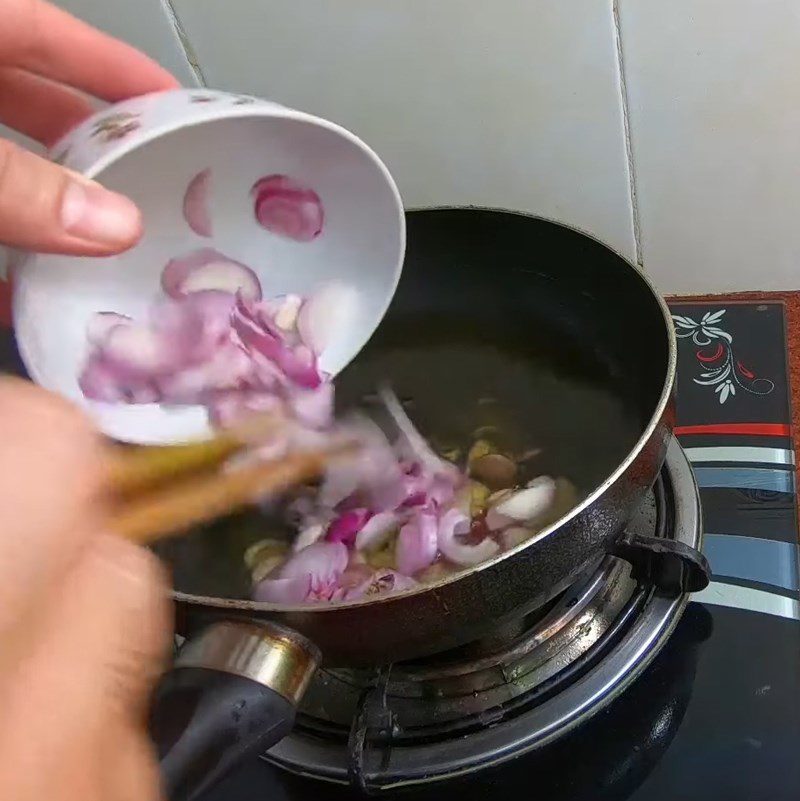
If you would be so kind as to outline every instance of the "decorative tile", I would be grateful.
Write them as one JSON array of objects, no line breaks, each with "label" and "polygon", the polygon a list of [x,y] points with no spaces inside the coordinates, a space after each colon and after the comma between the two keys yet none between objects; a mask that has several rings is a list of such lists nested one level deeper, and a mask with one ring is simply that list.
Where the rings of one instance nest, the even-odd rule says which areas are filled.
[{"label": "decorative tile", "polygon": [[522,210],[569,223],[593,234],[630,258],[634,255],[631,208],[611,0],[573,0],[567,4],[543,0],[502,0],[465,6],[462,0],[439,0],[435,3],[359,0],[304,0],[228,0],[175,0],[175,9],[210,85],[269,98],[337,121],[360,135],[380,154],[397,180],[407,208],[447,205],[488,205]]},{"label": "decorative tile", "polygon": [[791,419],[789,404],[784,309],[782,303],[731,303],[721,298],[717,303],[704,301],[696,304],[670,304],[678,340],[678,413],[680,425],[698,431],[711,426],[713,435],[747,435],[788,436]]},{"label": "decorative tile", "polygon": [[676,432],[692,464],[700,491],[705,532],[704,547],[716,581],[797,599],[800,580],[798,569],[798,524],[795,467],[784,304],[780,302],[739,302],[722,299],[670,304],[678,339],[678,424]]}]

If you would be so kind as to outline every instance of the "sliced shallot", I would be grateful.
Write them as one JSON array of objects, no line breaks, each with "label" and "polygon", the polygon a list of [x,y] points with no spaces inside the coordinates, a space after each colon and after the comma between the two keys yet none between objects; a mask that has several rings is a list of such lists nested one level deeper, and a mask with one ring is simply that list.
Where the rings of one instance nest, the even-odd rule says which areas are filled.
[{"label": "sliced shallot", "polygon": [[487,523],[492,531],[502,527],[503,520],[514,522],[532,522],[549,510],[554,502],[556,494],[556,485],[552,478],[542,476],[533,480],[526,488],[513,493],[492,507],[487,515]]},{"label": "sliced shallot", "polygon": [[78,384],[85,397],[91,400],[111,403],[120,402],[125,402],[128,398],[123,388],[123,378],[113,366],[103,360],[100,356],[92,355],[87,361],[78,378]]},{"label": "sliced shallot", "polygon": [[237,423],[250,414],[259,413],[274,413],[279,416],[283,411],[283,405],[281,399],[272,394],[253,390],[235,389],[229,392],[215,393],[213,397],[208,400],[209,421],[220,428],[227,428]]},{"label": "sliced shallot", "polygon": [[321,288],[311,295],[302,305],[297,316],[297,329],[304,343],[319,355],[331,344],[335,335],[346,332],[357,311],[358,297],[355,290],[342,284],[332,283]]},{"label": "sliced shallot", "polygon": [[347,425],[347,436],[359,446],[358,453],[347,459],[332,461],[328,466],[317,502],[324,508],[332,508],[337,506],[358,490],[364,491],[369,508],[376,512],[396,509],[405,496],[402,486],[402,473],[393,452],[386,439],[376,424],[364,418],[356,418]]},{"label": "sliced shallot", "polygon": [[140,324],[114,326],[108,333],[103,350],[103,357],[107,363],[118,371],[120,376],[151,378],[178,368],[182,363],[190,357],[190,343],[178,339],[167,341],[150,328]]},{"label": "sliced shallot", "polygon": [[512,518],[498,512],[496,508],[489,508],[485,517],[486,524],[489,530],[493,532],[500,531],[519,522]]},{"label": "sliced shallot", "polygon": [[101,346],[105,343],[108,333],[114,328],[119,325],[127,325],[133,322],[132,318],[125,315],[113,312],[96,312],[88,321],[86,331],[87,339],[91,345]]},{"label": "sliced shallot", "polygon": [[259,602],[293,605],[302,603],[306,601],[311,591],[311,577],[309,573],[300,577],[283,579],[279,578],[266,578],[257,583],[253,590],[253,599]]},{"label": "sliced shallot", "polygon": [[438,527],[435,514],[422,512],[416,515],[413,520],[402,527],[398,537],[396,549],[396,560],[398,571],[403,574],[411,576],[430,565],[436,558],[438,550]]},{"label": "sliced shallot", "polygon": [[528,540],[533,536],[534,532],[527,528],[517,525],[513,525],[504,529],[499,536],[505,549],[509,550]]},{"label": "sliced shallot", "polygon": [[251,193],[254,199],[254,210],[256,219],[262,227],[277,235],[300,242],[310,242],[320,234],[323,228],[324,214],[322,203],[318,194],[312,189],[284,175],[270,175],[260,179],[252,186]]},{"label": "sliced shallot", "polygon": [[311,523],[300,530],[294,540],[292,548],[296,552],[302,550],[320,540],[323,536],[325,532],[325,526],[321,523]]},{"label": "sliced shallot", "polygon": [[292,556],[282,568],[280,572],[280,578],[294,578],[309,574],[314,581],[327,581],[341,574],[347,566],[348,560],[347,548],[341,542],[317,542]]},{"label": "sliced shallot", "polygon": [[368,551],[377,550],[384,546],[397,530],[402,518],[398,513],[386,511],[375,514],[363,525],[356,537],[355,546],[358,551],[364,550]]},{"label": "sliced shallot", "polygon": [[260,282],[254,271],[248,267],[211,248],[201,248],[169,261],[162,272],[161,283],[164,292],[169,296],[177,299],[193,293],[205,290],[217,290],[234,294],[238,293],[247,300],[260,300],[262,293]]},{"label": "sliced shallot", "polygon": [[207,168],[196,175],[187,186],[183,201],[183,212],[184,218],[191,229],[200,236],[212,237],[212,223],[209,208],[209,197],[211,173],[211,169]]},{"label": "sliced shallot", "polygon": [[404,410],[396,395],[385,386],[380,390],[380,396],[386,408],[406,442],[413,456],[421,463],[424,468],[434,472],[448,473],[452,475],[458,473],[455,467],[438,456],[431,448],[415,427]]},{"label": "sliced shallot", "polygon": [[371,513],[367,509],[361,508],[344,512],[341,515],[331,522],[326,533],[325,538],[328,542],[343,543],[346,545],[351,546],[355,544],[356,536],[370,517]]},{"label": "sliced shallot", "polygon": [[461,538],[469,533],[472,519],[457,509],[451,509],[444,514],[439,522],[438,533],[438,548],[449,561],[464,566],[470,566],[478,564],[489,559],[499,551],[499,545],[492,539],[487,537],[477,544],[473,545],[464,542]]},{"label": "sliced shallot", "polygon": [[279,570],[277,578],[265,578],[255,588],[254,596],[257,600],[270,602],[291,604],[307,601],[324,601],[341,600],[344,596],[344,590],[340,585],[340,579],[348,564],[348,554],[346,546],[339,542],[316,542],[291,556]]},{"label": "sliced shallot", "polygon": [[[286,332],[292,332],[297,326],[299,312],[304,302],[299,295],[289,294],[279,299],[277,308],[274,314],[274,321],[276,326]],[[305,341],[306,345],[319,352],[311,343]]]},{"label": "sliced shallot", "polygon": [[287,397],[287,403],[291,408],[296,419],[301,423],[315,429],[322,429],[330,426],[333,419],[334,389],[332,383],[323,383],[315,389],[305,389],[301,388],[288,390]]},{"label": "sliced shallot", "polygon": [[[252,377],[252,365],[245,354],[229,342],[215,348],[209,359],[199,364],[189,366],[158,378],[157,383],[161,395],[173,404],[192,404],[204,401],[216,404],[224,400],[219,394],[225,392],[238,393],[242,396],[242,404],[244,408],[250,395],[243,390]],[[271,407],[273,403],[267,402]]]},{"label": "sliced shallot", "polygon": [[315,354],[303,345],[292,346],[270,318],[266,309],[262,309],[259,304],[250,301],[238,294],[232,317],[233,328],[242,346],[248,351],[259,355],[271,362],[289,379],[298,385],[310,389],[315,389],[321,384],[322,378],[318,370]]}]

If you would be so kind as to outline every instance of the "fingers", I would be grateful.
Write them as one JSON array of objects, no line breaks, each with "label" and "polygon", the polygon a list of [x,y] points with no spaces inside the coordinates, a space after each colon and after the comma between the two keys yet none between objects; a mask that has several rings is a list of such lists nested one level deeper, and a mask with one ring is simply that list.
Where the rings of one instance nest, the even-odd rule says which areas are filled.
[{"label": "fingers", "polygon": [[0,798],[36,801],[56,787],[65,801],[159,801],[158,770],[145,735],[144,722],[149,693],[169,644],[170,614],[163,572],[153,554],[115,537],[97,535],[104,525],[105,509],[97,503],[105,454],[101,441],[81,415],[68,403],[24,382],[7,379],[0,381],[0,514],[2,518],[0,562],[6,569],[0,584],[0,708],[4,711],[0,733]]},{"label": "fingers", "polygon": [[5,140],[0,139],[0,244],[41,252],[56,252],[74,255],[106,255],[119,252],[135,244],[142,232],[141,216],[133,201],[104,189],[98,184],[76,175]]},{"label": "fingers", "polygon": [[[179,86],[173,77],[138,50],[98,31],[43,0],[3,0],[0,39],[0,121],[50,146],[92,111],[86,99],[68,86],[110,101]],[[133,202],[0,139],[0,244],[20,249],[76,255],[111,255],[135,245],[142,233],[141,215]]]},{"label": "fingers", "polygon": [[87,98],[74,90],[20,69],[10,68],[0,68],[0,122],[48,146],[52,146],[63,135],[90,115],[93,110]]},{"label": "fingers", "polygon": [[176,79],[152,60],[134,48],[99,31],[43,0],[3,0],[3,22],[0,26],[0,62],[25,69],[43,76],[69,85],[109,101],[115,101],[150,92],[178,87]]},{"label": "fingers", "polygon": [[[155,557],[145,550],[113,536],[98,536],[64,577],[36,631],[30,653],[20,662],[13,676],[5,675],[7,692],[0,692],[4,724],[0,731],[0,760],[8,760],[26,780],[30,800],[46,797],[47,788],[58,787],[60,795],[71,801],[156,801],[159,794],[157,766],[145,735],[144,720],[151,687],[161,668],[169,641],[170,623],[164,578]],[[4,774],[0,771],[0,794],[4,798],[18,798],[3,787]],[[41,787],[35,787],[35,777],[41,777]]]},{"label": "fingers", "polygon": [[[7,643],[6,634],[66,572],[89,537],[102,523],[96,498],[100,484],[102,451],[100,440],[84,417],[67,402],[23,380],[0,378],[0,479],[0,518],[2,522],[0,541],[0,564],[6,568],[0,586],[0,642]],[[0,663],[9,650],[5,646],[0,652]]]}]

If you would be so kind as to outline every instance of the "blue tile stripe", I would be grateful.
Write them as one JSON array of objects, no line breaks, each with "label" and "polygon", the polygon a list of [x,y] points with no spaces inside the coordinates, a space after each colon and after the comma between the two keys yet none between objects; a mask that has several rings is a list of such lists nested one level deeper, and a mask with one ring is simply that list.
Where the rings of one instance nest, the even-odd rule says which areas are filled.
[{"label": "blue tile stripe", "polygon": [[796,544],[729,534],[705,534],[703,544],[703,551],[709,560],[713,575],[718,576],[725,576],[767,584],[793,591],[800,591],[800,575],[798,575],[798,548]]},{"label": "blue tile stripe", "polygon": [[694,466],[694,472],[699,488],[728,488],[769,490],[793,494],[795,490],[794,472],[780,469],[749,467],[702,467]]}]

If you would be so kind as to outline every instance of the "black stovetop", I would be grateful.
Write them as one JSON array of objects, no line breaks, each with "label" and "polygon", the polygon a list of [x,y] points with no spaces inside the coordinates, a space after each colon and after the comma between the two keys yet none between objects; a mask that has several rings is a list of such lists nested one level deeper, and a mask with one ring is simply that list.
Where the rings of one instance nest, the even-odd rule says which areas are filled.
[{"label": "black stovetop", "polygon": [[[664,650],[645,673],[617,701],[571,735],[540,752],[524,756],[497,769],[459,781],[394,795],[420,801],[457,797],[467,801],[497,797],[537,797],[553,801],[598,801],[629,799],[633,801],[669,801],[714,798],[795,800],[800,792],[800,633],[797,621],[748,611],[691,603]],[[293,777],[263,762],[255,760],[210,792],[206,801],[248,801],[252,799],[345,801],[360,797],[351,789]]]},{"label": "black stovetop", "polygon": [[[676,306],[679,341],[679,434],[694,464],[703,501],[708,555],[719,563],[712,586],[691,603],[663,651],[635,683],[605,710],[558,742],[497,768],[459,780],[384,796],[422,801],[458,797],[464,801],[534,796],[552,801],[685,801],[724,798],[728,801],[793,801],[800,797],[800,625],[798,614],[797,522],[782,304],[731,304]],[[359,797],[355,790],[290,775],[258,759],[242,768],[205,797],[207,801],[302,800],[350,801]]]}]

